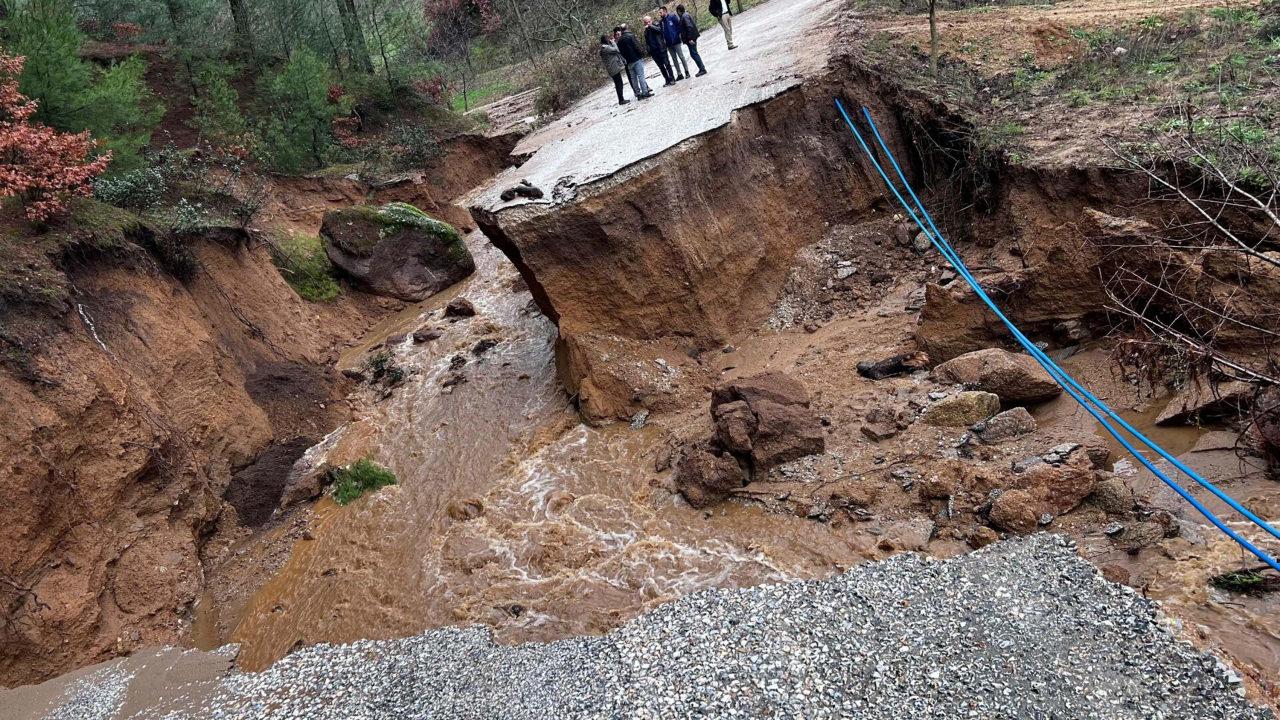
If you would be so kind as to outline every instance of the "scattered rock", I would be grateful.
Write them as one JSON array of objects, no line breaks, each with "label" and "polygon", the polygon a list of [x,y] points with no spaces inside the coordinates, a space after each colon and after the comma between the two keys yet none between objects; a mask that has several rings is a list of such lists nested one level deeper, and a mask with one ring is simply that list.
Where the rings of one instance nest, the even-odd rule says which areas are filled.
[{"label": "scattered rock", "polygon": [[989,516],[993,524],[1003,529],[1013,532],[1026,533],[1034,531],[1037,527],[1040,513],[1038,509],[1039,503],[1029,490],[1015,489],[1001,493],[992,504]]},{"label": "scattered rock", "polygon": [[1155,424],[1160,426],[1202,423],[1227,418],[1236,418],[1250,409],[1254,392],[1250,384],[1238,381],[1230,381],[1220,383],[1205,379],[1192,380],[1174,396],[1156,418]]},{"label": "scattered rock", "polygon": [[1023,473],[1035,466],[1044,463],[1040,456],[1029,456],[1011,462],[1011,470],[1015,473]]},{"label": "scattered rock", "polygon": [[862,425],[861,432],[866,438],[876,442],[894,437],[900,432],[899,428],[894,424],[883,422],[870,422]]},{"label": "scattered rock", "polygon": [[477,342],[473,347],[471,351],[473,356],[480,357],[498,345],[499,341],[496,339],[490,338],[486,338]]},{"label": "scattered rock", "polygon": [[694,508],[705,508],[725,498],[731,490],[742,487],[748,478],[737,460],[729,455],[717,455],[705,447],[696,447],[685,453],[677,465],[674,478],[678,490]]},{"label": "scattered rock", "polygon": [[932,243],[928,235],[923,232],[919,232],[912,241],[912,247],[916,252],[921,253],[928,251],[932,248]]},{"label": "scattered rock", "polygon": [[926,408],[921,419],[929,425],[944,427],[968,427],[988,419],[1000,411],[1000,398],[993,393],[977,391],[965,391],[936,402]]},{"label": "scattered rock", "polygon": [[929,358],[927,354],[918,351],[910,353],[899,354],[877,361],[862,361],[857,364],[857,373],[872,380],[879,380],[928,368]]},{"label": "scattered rock", "polygon": [[1057,466],[1039,463],[1020,475],[1010,475],[1010,489],[1005,490],[992,504],[990,517],[997,526],[1012,532],[1030,532],[1039,525],[1046,514],[1050,520],[1075,508],[1095,490],[1097,478],[1092,467],[1082,462]]},{"label": "scattered rock", "polygon": [[1121,584],[1129,584],[1131,579],[1131,573],[1125,568],[1115,564],[1109,564],[1102,566],[1101,570],[1104,578],[1114,583]]},{"label": "scattered rock", "polygon": [[469,276],[475,269],[474,262],[460,234],[450,225],[430,217],[413,206],[403,203],[390,203],[380,208],[357,206],[328,212],[324,216],[320,230],[326,254],[335,267],[374,293],[412,302],[420,301]]},{"label": "scattered rock", "polygon": [[1037,426],[1035,420],[1024,407],[1019,406],[1000,413],[988,419],[974,425],[970,428],[982,442],[989,444],[995,444],[1021,436],[1035,431]]},{"label": "scattered rock", "polygon": [[441,330],[427,326],[423,326],[412,333],[412,339],[415,344],[421,344],[435,340],[440,338],[443,334]]},{"label": "scattered rock", "polygon": [[472,303],[464,297],[456,297],[446,305],[444,312],[444,317],[456,317],[458,318],[475,316],[477,311]]},{"label": "scattered rock", "polygon": [[1114,537],[1119,535],[1124,532],[1125,526],[1118,522],[1112,522],[1103,527],[1103,533],[1109,537]]},{"label": "scattered rock", "polygon": [[978,549],[999,541],[1000,537],[998,533],[989,527],[983,526],[979,526],[972,532],[967,541],[971,548]]},{"label": "scattered rock", "polygon": [[913,239],[918,231],[917,226],[912,222],[904,221],[896,224],[894,230],[895,243],[901,247],[908,247],[912,245]]},{"label": "scattered rock", "polygon": [[1130,488],[1120,478],[1112,476],[1098,481],[1094,491],[1088,498],[1090,504],[1107,513],[1119,515],[1131,512],[1136,504],[1135,496]]},{"label": "scattered rock", "polygon": [[345,368],[340,372],[343,376],[359,383],[366,382],[368,378],[366,374],[360,370],[355,368]]},{"label": "scattered rock", "polygon": [[1057,397],[1062,390],[1031,357],[995,348],[989,348],[958,356],[936,367],[933,372],[935,380],[945,384],[959,384],[974,390],[980,390],[996,394],[1002,402],[1012,405],[1045,401]]},{"label": "scattered rock", "polygon": [[1080,443],[1067,442],[1055,446],[1040,457],[1045,463],[1054,464],[1060,464],[1066,461],[1072,453],[1080,447]]}]

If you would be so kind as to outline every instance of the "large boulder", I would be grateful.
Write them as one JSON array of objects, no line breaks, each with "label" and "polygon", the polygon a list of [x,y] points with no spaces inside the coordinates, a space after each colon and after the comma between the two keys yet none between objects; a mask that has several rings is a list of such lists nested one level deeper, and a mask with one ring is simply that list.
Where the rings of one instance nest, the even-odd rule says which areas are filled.
[{"label": "large boulder", "polygon": [[326,254],[337,268],[372,292],[411,302],[420,301],[464,279],[475,270],[474,262],[461,236],[454,227],[431,217],[409,204],[394,202],[381,207],[357,206],[328,212],[324,217],[320,231]]},{"label": "large boulder", "polygon": [[928,406],[922,414],[922,420],[927,424],[942,427],[969,427],[986,420],[1000,412],[1000,398],[993,393],[977,391],[965,391],[944,398]]},{"label": "large boulder", "polygon": [[1030,356],[1012,353],[998,348],[988,348],[961,355],[941,364],[934,369],[934,377],[939,383],[960,384],[969,389],[995,393],[1007,406],[1040,402],[1055,398],[1062,392],[1061,388]]},{"label": "large boulder", "polygon": [[731,491],[746,484],[746,474],[737,460],[729,454],[718,455],[706,446],[696,446],[689,449],[677,464],[674,479],[676,488],[694,508],[704,508],[724,499]]},{"label": "large boulder", "polygon": [[713,390],[712,410],[718,444],[726,450],[748,460],[753,471],[760,471],[808,455],[819,454],[825,451],[825,437],[820,419],[810,408],[809,394],[802,385],[791,377],[779,372],[768,372],[754,376],[725,383]]}]

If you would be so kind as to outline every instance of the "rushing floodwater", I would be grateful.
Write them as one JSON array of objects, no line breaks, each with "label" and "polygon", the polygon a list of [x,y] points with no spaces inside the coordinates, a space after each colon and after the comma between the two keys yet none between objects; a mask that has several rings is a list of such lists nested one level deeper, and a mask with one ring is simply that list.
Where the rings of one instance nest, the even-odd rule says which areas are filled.
[{"label": "rushing floodwater", "polygon": [[[706,518],[651,485],[660,430],[622,427],[595,430],[582,425],[554,376],[554,326],[537,312],[506,259],[477,233],[468,238],[479,269],[460,293],[477,306],[476,318],[449,325],[438,311],[424,311],[446,334],[422,346],[405,339],[394,347],[397,362],[414,373],[387,399],[370,404],[362,419],[344,426],[308,453],[307,461],[341,463],[367,454],[395,470],[401,483],[345,508],[321,502],[311,527],[314,540],[299,542],[286,566],[252,598],[231,640],[243,643],[241,664],[258,669],[284,654],[295,644],[399,636],[433,626],[477,622],[491,625],[504,640],[544,639],[605,630],[659,602],[706,586],[750,584],[824,572],[849,548],[833,538],[797,535],[795,519],[730,504]],[[465,381],[449,390],[441,387],[457,354],[466,358]],[[486,336],[501,342],[478,359],[469,351]],[[760,545],[761,538],[795,537],[780,547]],[[416,312],[402,331],[423,322]]]}]

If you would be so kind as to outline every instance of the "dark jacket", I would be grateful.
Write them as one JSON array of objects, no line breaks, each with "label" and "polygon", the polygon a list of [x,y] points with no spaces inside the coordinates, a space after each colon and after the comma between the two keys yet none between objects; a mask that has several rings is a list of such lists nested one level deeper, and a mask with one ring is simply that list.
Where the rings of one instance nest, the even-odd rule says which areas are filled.
[{"label": "dark jacket", "polygon": [[667,46],[674,46],[684,41],[680,19],[673,13],[669,13],[660,19],[662,26],[662,33]]},{"label": "dark jacket", "polygon": [[651,57],[657,58],[661,57],[666,50],[666,43],[664,39],[664,33],[654,24],[645,27],[644,33],[648,50]]},{"label": "dark jacket", "polygon": [[697,26],[695,18],[690,13],[686,12],[680,17],[682,28],[682,32],[683,42],[688,43],[694,42],[700,37],[700,32]]},{"label": "dark jacket", "polygon": [[615,76],[625,71],[626,67],[626,62],[616,45],[612,43],[601,44],[600,51],[600,55],[603,66],[607,73],[610,77]]},{"label": "dark jacket", "polygon": [[625,61],[629,65],[644,58],[644,54],[639,46],[633,33],[629,30],[622,33],[616,44]]},{"label": "dark jacket", "polygon": [[732,15],[731,4],[732,0],[710,0],[709,11],[711,15],[718,18],[725,14]]}]

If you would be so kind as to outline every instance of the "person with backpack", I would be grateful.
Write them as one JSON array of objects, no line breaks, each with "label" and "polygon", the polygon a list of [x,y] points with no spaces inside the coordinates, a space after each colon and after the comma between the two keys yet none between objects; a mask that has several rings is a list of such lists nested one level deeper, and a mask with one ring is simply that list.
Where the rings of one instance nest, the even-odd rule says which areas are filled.
[{"label": "person with backpack", "polygon": [[619,105],[624,105],[629,103],[624,96],[622,76],[626,69],[626,63],[622,55],[610,36],[606,34],[600,37],[601,46],[599,51],[602,64],[607,73],[614,82]]},{"label": "person with backpack", "polygon": [[708,73],[697,49],[697,41],[700,35],[695,18],[687,12],[684,5],[676,5],[676,16],[680,22],[681,28],[681,36],[684,43],[689,49],[689,53],[698,68],[697,76],[702,76]]},{"label": "person with backpack", "polygon": [[625,23],[615,28],[615,35],[618,48],[627,64],[627,70],[637,99],[645,99],[652,97],[653,93],[645,80],[646,69],[644,61],[644,55],[634,35]]},{"label": "person with backpack", "polygon": [[645,15],[643,19],[645,40],[650,56],[658,66],[665,81],[665,86],[672,86],[675,82],[672,69],[667,59],[667,48],[663,33],[653,22],[652,17]]},{"label": "person with backpack", "polygon": [[678,80],[692,77],[683,50],[683,34],[680,19],[668,11],[664,4],[659,8],[662,31],[667,49],[670,55],[670,62],[673,69],[678,76]]},{"label": "person with backpack", "polygon": [[724,30],[725,38],[729,50],[736,49],[737,45],[733,43],[732,28],[732,11],[730,7],[732,0],[710,0],[709,9],[710,14],[715,17]]}]

